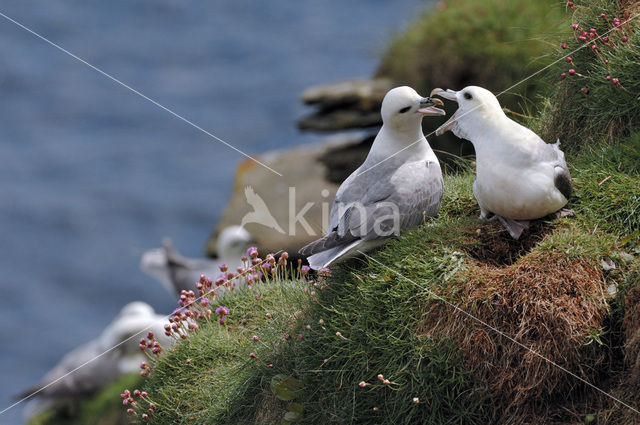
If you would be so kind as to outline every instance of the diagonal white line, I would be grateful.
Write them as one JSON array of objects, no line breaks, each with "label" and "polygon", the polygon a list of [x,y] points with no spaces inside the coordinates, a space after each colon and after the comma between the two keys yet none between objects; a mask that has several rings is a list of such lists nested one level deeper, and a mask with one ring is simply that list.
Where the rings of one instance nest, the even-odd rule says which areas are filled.
[{"label": "diagonal white line", "polygon": [[[1,415],[14,407],[31,398],[47,388],[89,364],[127,342],[136,337],[142,333],[151,329],[153,325],[152,325],[140,330],[124,340],[84,363],[44,386],[22,398],[11,405],[0,411],[0,415]],[[245,270],[251,270],[263,264],[265,260],[261,261]],[[156,323],[167,319],[172,316],[173,312],[158,320]],[[207,293],[195,299],[194,303],[198,301],[210,293]],[[273,254],[274,256],[283,251],[281,250]],[[223,284],[230,282],[230,280],[226,280]]]},{"label": "diagonal white line", "polygon": [[546,361],[547,362],[596,390],[620,404],[630,409],[636,413],[640,414],[640,411],[603,390],[576,374],[572,372],[531,348],[518,341],[512,337],[496,328],[479,318],[469,313],[425,287],[421,286],[412,280],[363,252],[358,249],[358,252],[370,260],[408,281],[417,287],[429,293],[430,295],[471,319],[485,326],[498,334]]},{"label": "diagonal white line", "polygon": [[[555,61],[528,76],[499,93],[495,96],[498,97],[502,95],[526,81],[543,72],[562,60],[567,56],[572,54],[590,45],[590,43],[586,43],[581,46],[568,53]],[[374,164],[370,167],[362,171],[360,174],[363,174],[367,172],[381,164],[422,141],[422,138],[421,138],[392,154],[386,158]],[[632,16],[622,23],[621,26],[640,16],[640,12]],[[618,27],[614,27],[597,37],[600,39],[616,29]],[[480,106],[476,106],[459,117],[460,118],[476,110]],[[437,130],[435,130],[423,137],[425,140],[430,136],[434,134]]]},{"label": "diagonal white line", "polygon": [[[63,379],[89,364],[108,353],[114,350],[142,333],[151,329],[153,325],[152,325],[140,330],[128,338],[124,340],[93,358],[89,360],[77,367],[58,378],[48,384],[29,394],[11,405],[0,411],[0,415],[11,409],[21,403],[27,400],[36,395],[50,386]],[[167,315],[163,319],[159,319],[156,323],[166,319],[171,315]]]},{"label": "diagonal white line", "polygon": [[42,40],[94,70],[104,76],[165,111],[214,139],[267,169],[281,177],[282,174],[260,161],[237,148],[194,123],[181,115],[166,107],[133,88],[111,75],[105,72],[72,53],[19,22],[0,12],[0,16],[11,22]]}]

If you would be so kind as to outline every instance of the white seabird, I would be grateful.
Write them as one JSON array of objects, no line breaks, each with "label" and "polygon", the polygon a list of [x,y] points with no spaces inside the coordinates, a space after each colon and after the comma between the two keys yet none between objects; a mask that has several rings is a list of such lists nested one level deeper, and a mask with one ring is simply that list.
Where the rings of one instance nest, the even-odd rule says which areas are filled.
[{"label": "white seabird", "polygon": [[471,141],[476,151],[476,178],[472,188],[481,210],[480,219],[487,220],[498,218],[514,239],[518,239],[531,220],[555,213],[559,216],[571,215],[572,211],[563,209],[572,193],[571,177],[559,141],[554,144],[548,144],[532,131],[507,117],[495,96],[489,91],[481,87],[469,86],[459,91],[435,89],[430,93],[457,102],[459,106],[454,115],[436,131],[436,136],[450,130],[457,136]]},{"label": "white seabird", "polygon": [[97,338],[79,346],[68,353],[44,376],[40,382],[15,397],[19,400],[34,394],[25,407],[24,416],[30,418],[66,401],[93,394],[123,374],[139,371],[140,362],[146,358],[139,348],[139,340],[151,330],[164,349],[171,348],[174,339],[165,336],[164,324],[168,323],[166,316],[156,314],[153,308],[144,302],[137,301],[127,304]]},{"label": "white seabird", "polygon": [[404,86],[390,90],[383,100],[381,110],[383,125],[376,137],[365,162],[344,181],[338,190],[330,212],[328,234],[302,248],[299,253],[308,257],[310,267],[317,270],[326,267],[338,258],[373,248],[401,230],[421,224],[426,216],[433,216],[439,211],[443,190],[442,174],[439,162],[423,134],[421,120],[424,115],[445,115],[444,111],[434,106],[443,104],[440,100],[422,97],[411,88]]},{"label": "white seabird", "polygon": [[188,258],[181,255],[168,239],[163,240],[163,247],[150,250],[144,253],[141,258],[140,267],[144,272],[157,279],[169,292],[178,297],[182,290],[193,290],[201,275],[214,279],[221,273],[219,266],[226,263],[230,271],[235,272],[237,267],[242,266],[241,258],[246,255],[246,250],[255,242],[252,236],[240,226],[234,225],[226,227],[222,230],[217,240],[218,259],[194,258]]}]

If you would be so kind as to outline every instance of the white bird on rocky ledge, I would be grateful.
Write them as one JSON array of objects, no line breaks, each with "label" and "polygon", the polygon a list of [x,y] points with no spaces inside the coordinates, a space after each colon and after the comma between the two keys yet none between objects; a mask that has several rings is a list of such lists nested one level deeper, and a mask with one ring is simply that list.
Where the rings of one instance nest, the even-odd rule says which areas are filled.
[{"label": "white bird on rocky ledge", "polygon": [[174,340],[164,334],[164,325],[169,323],[166,316],[157,314],[151,306],[144,302],[136,301],[124,306],[113,321],[102,331],[98,337],[77,347],[65,355],[42,379],[39,383],[14,397],[18,399],[30,398],[25,408],[24,415],[26,420],[46,410],[69,401],[73,402],[93,394],[122,375],[140,370],[140,362],[146,358],[139,348],[140,336],[144,336],[151,330],[164,350],[172,347]]},{"label": "white bird on rocky ledge", "polygon": [[507,117],[495,96],[489,91],[481,87],[469,86],[459,91],[435,89],[430,93],[457,102],[459,106],[454,115],[436,131],[436,136],[450,130],[457,136],[471,141],[476,151],[476,178],[473,185],[473,191],[481,210],[480,219],[484,220],[499,219],[514,239],[518,239],[529,224],[529,220],[537,219],[555,213],[559,217],[572,215],[574,211],[563,209],[572,193],[571,177],[563,153],[559,147],[559,141],[554,144],[548,144],[532,131]]},{"label": "white bird on rocky ledge", "polygon": [[383,100],[381,110],[383,125],[376,137],[365,162],[344,181],[337,192],[329,217],[329,231],[326,236],[307,245],[299,251],[306,256],[312,269],[318,270],[326,267],[338,258],[373,248],[400,231],[420,224],[426,216],[433,216],[439,211],[443,190],[442,172],[438,161],[422,132],[421,121],[424,115],[442,116],[446,113],[434,105],[442,105],[441,100],[421,97],[413,88],[404,86],[390,90]]},{"label": "white bird on rocky ledge", "polygon": [[221,273],[219,268],[224,262],[231,271],[235,272],[236,268],[243,265],[241,258],[246,255],[246,251],[255,241],[251,234],[240,226],[233,225],[224,228],[220,233],[217,240],[217,259],[201,258],[188,258],[181,255],[168,238],[163,241],[163,247],[149,250],[144,253],[141,258],[140,267],[144,272],[158,280],[169,292],[178,297],[182,290],[194,290],[202,274],[213,280]]}]

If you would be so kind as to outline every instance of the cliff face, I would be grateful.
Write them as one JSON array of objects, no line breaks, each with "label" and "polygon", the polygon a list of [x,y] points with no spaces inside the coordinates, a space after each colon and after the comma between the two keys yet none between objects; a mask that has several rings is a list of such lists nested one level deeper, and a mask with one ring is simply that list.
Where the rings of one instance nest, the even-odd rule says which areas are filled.
[{"label": "cliff face", "polygon": [[[572,123],[611,97],[611,87],[597,88],[586,96],[579,90],[583,82],[596,82],[595,77],[571,82],[580,94],[554,86],[540,113],[528,118],[527,125],[571,140],[566,151],[576,191],[568,206],[575,210],[575,218],[537,221],[521,240],[513,242],[497,224],[481,224],[472,190],[473,164],[459,159],[456,172],[445,176],[445,196],[440,214],[427,224],[408,232],[371,254],[371,259],[354,259],[333,269],[330,279],[276,279],[217,302],[231,310],[223,328],[217,321],[203,322],[188,340],[158,359],[151,377],[141,385],[159,407],[146,422],[160,424],[193,423],[239,424],[342,423],[480,423],[635,424],[640,416],[632,409],[640,400],[637,389],[640,372],[639,288],[640,270],[640,135],[632,124],[612,134],[611,121],[591,115],[589,139],[576,138],[575,126],[553,126],[568,112],[558,109],[556,100],[568,95],[581,106]],[[304,202],[317,202],[317,183],[336,185],[348,174],[349,161],[339,162],[351,154],[354,162],[367,150],[362,139],[296,152],[285,152],[260,158],[277,168],[278,163],[298,170],[291,183],[306,188]],[[256,170],[240,167],[236,202],[226,213],[223,223],[231,223],[245,215],[243,188],[250,184],[274,195],[263,197],[280,217],[289,213],[278,204],[283,192]],[[485,0],[443,3],[452,9],[457,6],[472,19],[472,27],[485,26],[504,35]],[[625,16],[611,2],[593,0],[574,3],[577,11]],[[420,27],[429,36],[437,20],[441,34],[460,26],[460,21],[426,17]],[[277,234],[264,234],[262,243],[272,251],[295,248]],[[612,51],[618,61],[640,62],[633,40],[631,48]],[[630,118],[640,111],[637,102],[624,104]],[[504,47],[503,38],[486,42],[490,51]],[[567,63],[563,60],[551,71],[560,75]],[[629,76],[628,86],[636,88],[640,77]],[[600,59],[592,51],[581,63]],[[524,1],[520,10],[529,11],[536,6]],[[510,7],[502,1],[496,7]]]},{"label": "cliff face", "polygon": [[[639,266],[638,227],[631,209],[640,199],[640,172],[611,161],[622,152],[638,146],[638,137],[621,140],[616,145],[592,147],[569,156],[577,192],[570,205],[577,215],[571,218],[537,221],[521,240],[515,242],[496,224],[480,224],[471,186],[474,176],[468,171],[445,177],[445,196],[441,213],[429,223],[405,234],[371,254],[371,259],[355,259],[333,269],[330,279],[277,281],[255,285],[254,289],[219,302],[231,309],[224,329],[215,322],[204,323],[189,341],[161,358],[144,388],[154,397],[163,401],[149,423],[336,423],[581,423],[593,417],[600,423],[634,423],[636,413],[590,387],[567,371],[632,405],[638,396],[630,391],[636,375],[637,291]],[[609,220],[608,200],[618,199],[616,221]]]}]

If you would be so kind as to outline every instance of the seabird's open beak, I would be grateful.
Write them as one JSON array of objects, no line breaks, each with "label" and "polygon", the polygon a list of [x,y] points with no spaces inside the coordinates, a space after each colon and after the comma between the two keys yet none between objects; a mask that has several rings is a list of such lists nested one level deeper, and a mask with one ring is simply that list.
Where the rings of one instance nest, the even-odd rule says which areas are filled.
[{"label": "seabird's open beak", "polygon": [[443,102],[439,99],[434,99],[430,97],[427,97],[420,100],[420,107],[416,112],[424,115],[435,116],[439,116],[446,115],[445,111],[439,108],[435,107],[435,105],[443,106]]},{"label": "seabird's open beak", "polygon": [[[457,101],[457,92],[450,89],[444,90],[440,88],[436,88],[431,91],[430,96],[436,95],[451,101]],[[447,121],[436,130],[435,135],[439,136],[446,132],[451,130],[456,123],[456,114],[454,113]]]}]

